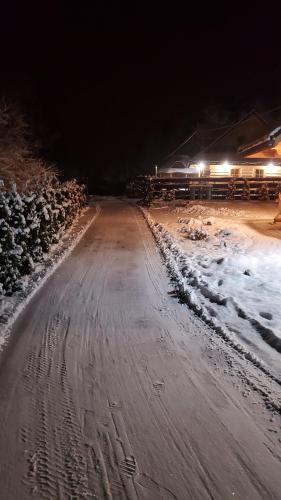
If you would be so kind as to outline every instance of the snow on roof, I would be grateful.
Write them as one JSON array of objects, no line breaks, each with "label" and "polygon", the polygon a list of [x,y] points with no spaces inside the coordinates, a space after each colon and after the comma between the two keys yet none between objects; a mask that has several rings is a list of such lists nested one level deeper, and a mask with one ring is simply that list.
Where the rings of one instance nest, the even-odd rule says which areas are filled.
[{"label": "snow on roof", "polygon": [[177,165],[178,166],[164,166],[159,168],[158,171],[160,173],[173,173],[178,172],[186,174],[190,174],[197,173],[197,170],[195,165],[183,166],[181,167]]},{"label": "snow on roof", "polygon": [[280,135],[281,131],[281,126],[279,126],[275,128],[269,135],[270,138],[274,138],[279,135]]}]

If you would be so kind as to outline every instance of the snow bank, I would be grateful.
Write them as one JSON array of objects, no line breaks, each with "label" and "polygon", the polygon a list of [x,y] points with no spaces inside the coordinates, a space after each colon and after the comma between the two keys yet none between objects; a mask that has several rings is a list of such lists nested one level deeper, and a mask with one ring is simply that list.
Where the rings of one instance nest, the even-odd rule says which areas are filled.
[{"label": "snow bank", "polygon": [[[281,342],[280,327],[281,321],[279,291],[281,275],[280,251],[281,247],[278,239],[269,254],[264,248],[256,248],[253,241],[253,235],[250,230],[244,229],[244,233],[235,221],[230,222],[214,216],[225,212],[221,206],[221,210],[208,210],[197,205],[196,212],[201,218],[181,218],[175,223],[166,221],[164,225],[152,219],[148,211],[142,209],[144,215],[164,256],[166,263],[177,286],[179,297],[185,302],[209,325],[235,348],[267,373],[275,374],[273,378],[281,380],[280,359],[276,360],[276,369],[271,366],[273,349],[275,358],[281,351]],[[204,232],[204,238],[190,238],[190,233],[195,230]],[[235,211],[231,217],[236,217],[240,210]],[[194,215],[195,209],[188,212]],[[214,214],[207,218],[202,217],[210,214]],[[276,253],[276,244],[280,250]]]},{"label": "snow bank", "polygon": [[175,213],[180,213],[189,214],[195,216],[220,216],[241,217],[249,217],[250,213],[244,210],[237,209],[233,209],[226,207],[213,208],[200,204],[190,204],[185,207],[176,207],[174,210]]}]

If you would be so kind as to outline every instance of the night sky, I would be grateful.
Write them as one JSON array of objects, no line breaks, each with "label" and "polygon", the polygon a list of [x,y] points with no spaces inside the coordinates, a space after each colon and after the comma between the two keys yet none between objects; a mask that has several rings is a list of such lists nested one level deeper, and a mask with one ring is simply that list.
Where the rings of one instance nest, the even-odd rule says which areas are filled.
[{"label": "night sky", "polygon": [[41,1],[35,6],[6,6],[1,12],[1,90],[9,97],[18,101],[28,116],[35,136],[41,137],[42,152],[49,160],[56,161],[66,176],[88,177],[91,191],[115,192],[129,176],[141,171],[152,172],[153,167],[203,119],[206,107],[215,106],[234,115],[255,105],[269,107],[281,104],[280,38],[277,15],[273,12],[246,10],[226,3],[225,7],[204,6],[200,1],[197,8],[175,6],[143,9],[133,5],[125,10],[115,6],[100,7],[50,1],[43,7]]}]

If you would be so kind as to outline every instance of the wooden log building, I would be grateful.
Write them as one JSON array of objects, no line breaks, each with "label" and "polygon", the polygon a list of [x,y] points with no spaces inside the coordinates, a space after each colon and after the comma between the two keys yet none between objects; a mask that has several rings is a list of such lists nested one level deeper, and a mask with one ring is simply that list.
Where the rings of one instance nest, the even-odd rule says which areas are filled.
[{"label": "wooden log building", "polygon": [[165,159],[153,176],[139,177],[133,184],[133,194],[141,194],[146,200],[165,196],[170,192],[174,192],[174,197],[190,199],[274,199],[281,190],[281,115],[274,119],[267,117],[267,119],[253,111],[238,122],[230,126],[208,129],[197,129]]}]

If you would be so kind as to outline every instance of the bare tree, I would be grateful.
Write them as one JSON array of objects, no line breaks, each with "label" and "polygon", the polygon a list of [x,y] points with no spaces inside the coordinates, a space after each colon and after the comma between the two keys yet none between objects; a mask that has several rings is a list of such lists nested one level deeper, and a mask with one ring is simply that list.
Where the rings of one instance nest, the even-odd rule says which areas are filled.
[{"label": "bare tree", "polygon": [[57,173],[55,167],[46,165],[38,156],[36,148],[32,142],[30,131],[24,116],[20,112],[15,104],[8,103],[3,99],[0,104],[0,178],[4,186],[8,187],[12,182],[16,182],[19,190],[31,190],[37,187],[51,183],[56,177]]}]

